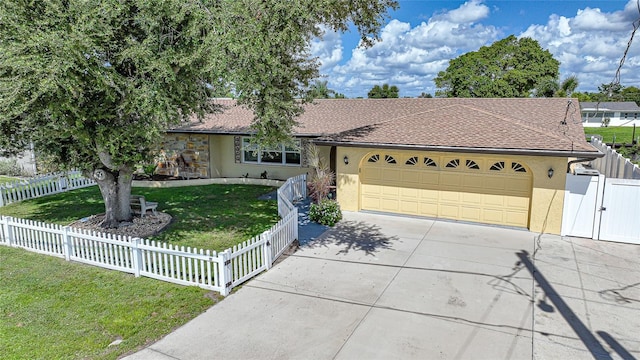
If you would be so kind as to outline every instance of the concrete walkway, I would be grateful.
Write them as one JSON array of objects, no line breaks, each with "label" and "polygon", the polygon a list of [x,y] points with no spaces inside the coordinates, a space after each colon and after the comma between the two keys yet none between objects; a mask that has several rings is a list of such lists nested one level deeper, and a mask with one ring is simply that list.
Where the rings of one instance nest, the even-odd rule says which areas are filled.
[{"label": "concrete walkway", "polygon": [[127,359],[270,359],[293,358],[316,359],[519,359],[632,358],[640,355],[640,246],[635,246],[537,234],[520,230],[393,216],[345,212],[345,220],[267,272],[249,282],[226,299],[173,333]]}]

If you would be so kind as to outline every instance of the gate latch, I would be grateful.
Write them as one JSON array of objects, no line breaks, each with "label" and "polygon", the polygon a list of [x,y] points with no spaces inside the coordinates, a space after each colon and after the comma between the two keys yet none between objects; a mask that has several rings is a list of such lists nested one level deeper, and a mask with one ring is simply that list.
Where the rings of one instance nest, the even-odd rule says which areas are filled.
[{"label": "gate latch", "polygon": [[602,211],[606,211],[606,207],[601,206],[599,210]]}]

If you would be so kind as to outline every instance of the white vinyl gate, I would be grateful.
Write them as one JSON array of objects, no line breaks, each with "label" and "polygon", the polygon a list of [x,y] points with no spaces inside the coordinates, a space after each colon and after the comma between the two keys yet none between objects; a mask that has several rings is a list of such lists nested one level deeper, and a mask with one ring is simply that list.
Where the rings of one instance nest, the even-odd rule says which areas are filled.
[{"label": "white vinyl gate", "polygon": [[601,212],[601,218],[599,240],[619,241],[629,243],[640,244],[640,180],[618,179],[606,179],[605,189]]},{"label": "white vinyl gate", "polygon": [[615,241],[636,244],[640,244],[640,180],[605,178],[605,175],[593,176],[567,174],[562,229],[561,235],[583,237],[599,240]]}]

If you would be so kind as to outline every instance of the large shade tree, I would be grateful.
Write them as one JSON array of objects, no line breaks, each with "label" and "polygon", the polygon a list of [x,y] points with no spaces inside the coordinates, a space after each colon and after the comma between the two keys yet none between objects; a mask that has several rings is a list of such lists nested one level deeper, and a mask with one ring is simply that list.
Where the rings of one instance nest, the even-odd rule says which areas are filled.
[{"label": "large shade tree", "polygon": [[63,165],[80,169],[97,181],[105,202],[106,217],[103,226],[112,227],[131,218],[129,200],[133,170],[137,163],[149,161],[150,151],[161,140],[164,130],[194,116],[201,116],[216,109],[210,99],[213,94],[231,91],[240,103],[255,111],[253,127],[257,139],[267,146],[288,140],[296,117],[302,110],[300,98],[305,98],[310,81],[318,77],[318,62],[309,56],[309,41],[322,34],[323,29],[346,31],[352,23],[359,32],[365,45],[375,40],[388,9],[398,6],[395,0],[292,0],[13,0],[0,2],[0,145],[4,152],[21,150],[32,140],[38,151],[51,157]]},{"label": "large shade tree", "polygon": [[446,70],[439,72],[434,80],[438,90],[435,95],[443,97],[529,97],[538,86],[551,82],[556,83],[558,78],[559,70],[559,63],[548,50],[542,49],[537,41],[527,37],[519,39],[512,35],[489,46],[483,46],[477,51],[466,53],[450,61]]}]

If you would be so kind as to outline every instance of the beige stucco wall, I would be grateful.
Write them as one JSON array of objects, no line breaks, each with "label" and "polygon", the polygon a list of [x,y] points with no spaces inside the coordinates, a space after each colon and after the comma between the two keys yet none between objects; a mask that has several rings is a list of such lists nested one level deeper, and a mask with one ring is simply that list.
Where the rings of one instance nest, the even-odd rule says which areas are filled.
[{"label": "beige stucco wall", "polygon": [[[210,169],[211,177],[244,177],[247,173],[249,178],[260,178],[261,173],[266,171],[269,179],[285,180],[290,177],[310,172],[310,168],[303,166],[292,166],[264,164],[236,163],[234,148],[234,136],[230,135],[209,135],[210,163]],[[321,153],[328,161],[330,148],[328,147],[320,147]]]},{"label": "beige stucco wall", "polygon": [[[531,171],[533,186],[531,197],[529,229],[534,232],[541,232],[555,234],[559,234],[561,229],[567,161],[567,157],[523,156],[516,156],[510,155],[505,157],[521,163]],[[357,211],[361,209],[359,192],[360,184],[359,172],[366,155],[373,151],[381,152],[379,149],[346,147],[337,147],[337,198],[343,210]],[[554,168],[554,174],[551,179],[547,175],[550,168]],[[459,154],[463,156],[476,157],[483,155],[477,154]],[[345,165],[342,159],[346,155],[349,159],[349,164]],[[414,151],[402,151],[392,150],[397,153],[417,153]],[[445,153],[430,152],[435,156],[447,155]],[[491,157],[500,157],[500,155],[491,155]]]}]

